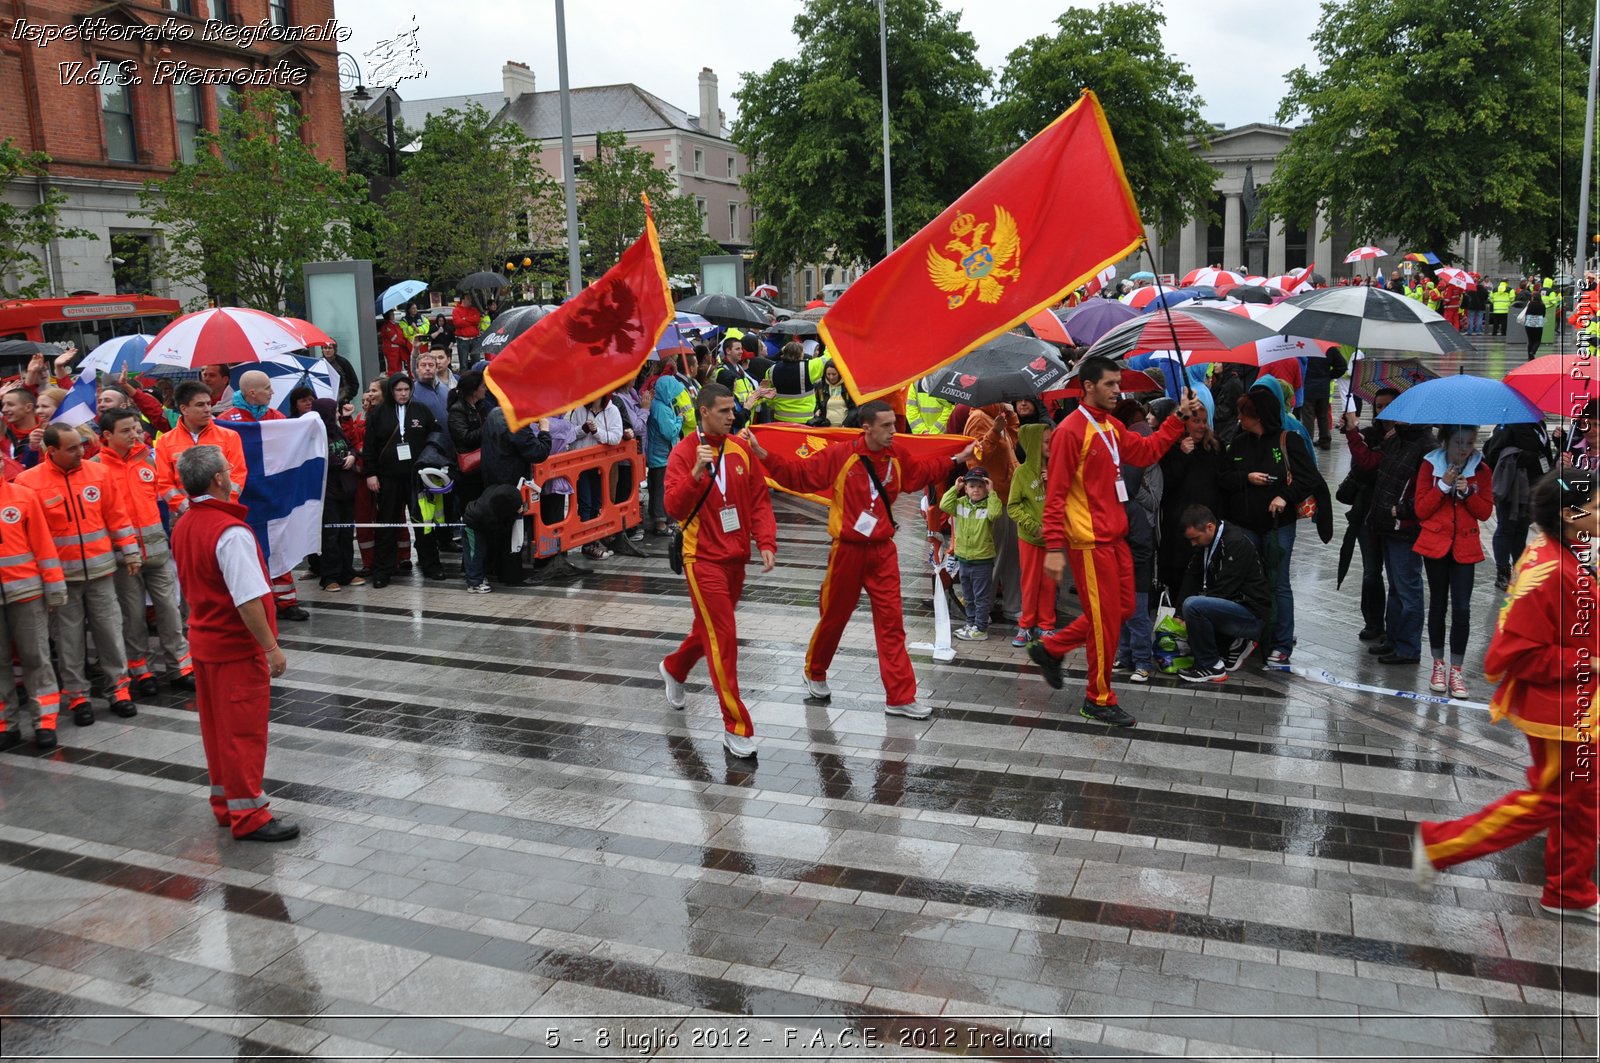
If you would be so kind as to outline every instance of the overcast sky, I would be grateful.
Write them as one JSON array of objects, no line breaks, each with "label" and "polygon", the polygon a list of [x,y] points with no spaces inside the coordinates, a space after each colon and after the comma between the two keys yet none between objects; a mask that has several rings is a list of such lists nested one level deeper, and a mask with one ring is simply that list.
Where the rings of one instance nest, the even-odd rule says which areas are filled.
[{"label": "overcast sky", "polygon": [[[718,73],[721,104],[731,122],[736,108],[732,96],[744,72],[762,71],[798,46],[790,28],[802,0],[568,0],[566,11],[570,82],[575,86],[633,82],[693,114],[698,109],[698,71],[707,65]],[[530,65],[541,90],[558,87],[554,0],[516,0],[510,3],[395,3],[391,0],[338,0],[338,21],[355,34],[343,47],[369,69],[374,65],[367,52],[417,24],[419,57],[427,76],[398,85],[402,97],[411,99],[499,90],[501,64],[510,58]],[[1319,5],[1289,2],[1269,4],[1239,0],[1164,0],[1166,46],[1196,77],[1205,119],[1231,126],[1273,119],[1288,70],[1314,61],[1308,38],[1316,23]],[[960,11],[962,26],[976,37],[980,62],[994,71],[1022,41],[1052,31],[1054,19],[1064,8],[1098,6],[1061,0],[944,0],[944,7]]]}]

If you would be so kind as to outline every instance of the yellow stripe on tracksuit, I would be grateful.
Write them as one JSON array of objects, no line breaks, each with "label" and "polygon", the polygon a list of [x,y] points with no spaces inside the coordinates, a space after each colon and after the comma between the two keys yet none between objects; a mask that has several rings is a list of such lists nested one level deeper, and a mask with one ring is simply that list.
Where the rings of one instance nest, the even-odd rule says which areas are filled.
[{"label": "yellow stripe on tracksuit", "polygon": [[694,607],[705,633],[705,658],[713,676],[715,688],[724,711],[736,721],[734,733],[742,737],[753,736],[753,721],[738,699],[730,696],[731,687],[723,667],[723,658],[717,638],[716,631],[695,580],[693,562],[685,560],[685,575]]},{"label": "yellow stripe on tracksuit", "polygon": [[[840,545],[836,537],[831,544],[825,569],[825,575],[819,594],[819,614],[823,619],[828,615],[833,591],[833,582],[834,563]],[[816,641],[824,625],[819,621],[807,646],[805,661],[805,673],[809,678],[822,679],[826,676],[814,676],[812,667]]]},{"label": "yellow stripe on tracksuit", "polygon": [[1426,854],[1434,863],[1481,843],[1494,835],[1516,820],[1535,811],[1554,785],[1562,763],[1560,741],[1546,738],[1546,756],[1543,771],[1534,792],[1521,795],[1512,802],[1502,806],[1458,836],[1426,847]]}]

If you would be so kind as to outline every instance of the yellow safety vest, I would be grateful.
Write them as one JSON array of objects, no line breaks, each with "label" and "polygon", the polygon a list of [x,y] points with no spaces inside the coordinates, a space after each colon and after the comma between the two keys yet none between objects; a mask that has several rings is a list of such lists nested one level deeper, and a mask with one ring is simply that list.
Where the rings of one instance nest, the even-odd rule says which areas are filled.
[{"label": "yellow safety vest", "polygon": [[804,424],[815,416],[816,406],[815,387],[821,379],[827,361],[826,357],[816,357],[800,362],[778,362],[767,371],[766,382],[774,387],[778,393],[771,400],[774,419],[780,423]]},{"label": "yellow safety vest", "polygon": [[914,385],[908,394],[907,417],[912,434],[941,434],[945,432],[954,404],[927,393]]},{"label": "yellow safety vest", "polygon": [[674,409],[682,418],[683,427],[682,436],[686,437],[696,429],[697,425],[696,409],[694,400],[698,390],[696,386],[686,382],[683,389],[674,400],[673,405]]}]

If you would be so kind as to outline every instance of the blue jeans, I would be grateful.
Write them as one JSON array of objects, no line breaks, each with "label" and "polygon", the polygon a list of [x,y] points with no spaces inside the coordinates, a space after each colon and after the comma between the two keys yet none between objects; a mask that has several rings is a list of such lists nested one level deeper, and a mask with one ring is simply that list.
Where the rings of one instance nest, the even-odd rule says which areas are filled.
[{"label": "blue jeans", "polygon": [[1423,618],[1423,568],[1421,555],[1415,554],[1413,541],[1399,536],[1379,536],[1384,555],[1386,575],[1389,583],[1385,628],[1386,635],[1396,657],[1420,659]]},{"label": "blue jeans", "polygon": [[1118,659],[1131,661],[1134,667],[1154,671],[1153,656],[1153,626],[1149,608],[1149,594],[1143,590],[1135,593],[1135,609],[1124,621],[1120,629]]},{"label": "blue jeans", "polygon": [[469,588],[485,582],[485,559],[487,544],[484,536],[470,528],[463,527],[463,562],[465,582]]},{"label": "blue jeans", "polygon": [[966,602],[966,615],[969,628],[979,631],[986,631],[989,627],[993,596],[993,559],[971,561],[958,559],[959,563],[963,597]]},{"label": "blue jeans", "polygon": [[1482,334],[1484,325],[1485,311],[1481,310],[1473,310],[1467,312],[1467,330],[1468,334]]},{"label": "blue jeans", "polygon": [[1363,528],[1357,534],[1362,567],[1361,592],[1361,609],[1365,630],[1382,632],[1385,624],[1386,600],[1381,539],[1370,531]]},{"label": "blue jeans", "polygon": [[1297,521],[1291,520],[1271,532],[1261,534],[1248,529],[1242,529],[1256,547],[1265,567],[1264,544],[1269,537],[1275,536],[1280,556],[1275,571],[1268,569],[1266,574],[1274,589],[1277,613],[1275,626],[1263,641],[1270,639],[1273,651],[1291,654],[1295,644],[1294,609],[1293,591],[1290,576],[1290,568],[1296,532]]},{"label": "blue jeans", "polygon": [[1509,568],[1514,566],[1525,548],[1531,525],[1531,521],[1507,520],[1500,520],[1492,537],[1492,547],[1494,560],[1497,568]]},{"label": "blue jeans", "polygon": [[1196,595],[1184,600],[1182,611],[1187,628],[1190,650],[1197,667],[1216,667],[1222,662],[1218,636],[1226,637],[1230,641],[1241,638],[1255,639],[1261,635],[1262,621],[1244,606],[1226,599]]},{"label": "blue jeans", "polygon": [[597,469],[591,469],[580,474],[577,479],[576,486],[579,514],[581,521],[591,521],[600,511],[603,500],[601,472]]}]

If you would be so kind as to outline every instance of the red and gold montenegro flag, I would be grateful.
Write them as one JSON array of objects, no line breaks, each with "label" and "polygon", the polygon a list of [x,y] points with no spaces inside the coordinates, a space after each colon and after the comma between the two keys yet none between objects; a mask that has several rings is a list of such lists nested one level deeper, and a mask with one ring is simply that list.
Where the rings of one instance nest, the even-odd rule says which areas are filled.
[{"label": "red and gold montenegro flag", "polygon": [[[799,460],[809,459],[836,441],[850,442],[862,436],[862,430],[858,428],[811,427],[770,423],[750,426],[763,450]],[[903,460],[918,460],[932,456],[953,457],[974,441],[970,437],[955,435],[916,435],[900,432],[895,435],[893,446],[895,453]],[[769,477],[767,482],[773,488],[825,505],[831,504],[832,499],[828,494],[795,492],[781,486]]]},{"label": "red and gold montenegro flag", "polygon": [[505,346],[486,369],[485,382],[497,397],[512,431],[541,418],[571,410],[630,382],[655,348],[657,341],[674,319],[674,309],[656,232],[647,204],[645,232],[603,276]]},{"label": "red and gold montenegro flag", "polygon": [[818,326],[851,392],[866,399],[900,388],[1022,322],[1035,311],[1055,303],[1137,248],[1143,239],[1142,224],[1106,119],[1095,95],[1086,89],[1078,102],[999,165],[934,220],[850,286]]}]

